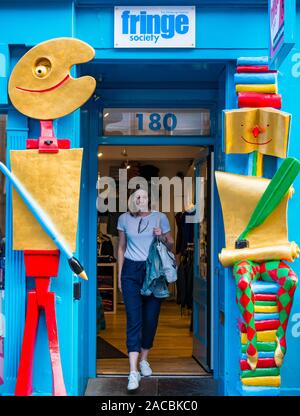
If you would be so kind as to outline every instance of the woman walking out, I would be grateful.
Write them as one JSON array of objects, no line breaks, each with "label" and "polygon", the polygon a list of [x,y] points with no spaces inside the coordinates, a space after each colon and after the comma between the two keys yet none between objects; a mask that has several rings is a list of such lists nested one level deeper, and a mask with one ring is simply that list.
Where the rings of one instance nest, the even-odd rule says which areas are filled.
[{"label": "woman walking out", "polygon": [[121,215],[118,220],[119,239],[118,254],[118,268],[119,272],[118,281],[119,289],[122,293],[126,311],[127,324],[126,329],[126,342],[129,358],[130,370],[127,389],[134,392],[139,386],[141,375],[149,376],[153,373],[147,358],[152,347],[157,327],[162,300],[153,295],[147,296],[140,295],[146,273],[146,262],[151,244],[155,236],[161,236],[170,251],[173,247],[174,242],[170,232],[170,225],[166,214],[150,210],[151,201],[146,190],[139,189],[131,195],[132,209]]}]

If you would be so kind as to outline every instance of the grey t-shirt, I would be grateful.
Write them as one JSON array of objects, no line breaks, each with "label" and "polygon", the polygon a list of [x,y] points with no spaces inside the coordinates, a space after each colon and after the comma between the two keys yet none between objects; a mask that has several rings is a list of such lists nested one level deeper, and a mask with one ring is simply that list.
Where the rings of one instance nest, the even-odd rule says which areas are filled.
[{"label": "grey t-shirt", "polygon": [[[170,231],[170,225],[166,214],[156,211],[152,211],[151,213],[145,216],[133,216],[127,212],[120,215],[118,222],[117,229],[125,232],[127,243],[126,250],[124,254],[125,257],[135,261],[144,261],[148,258],[149,249],[154,237],[153,228],[160,226],[163,234]],[[158,216],[160,216],[160,222],[158,226]]]}]

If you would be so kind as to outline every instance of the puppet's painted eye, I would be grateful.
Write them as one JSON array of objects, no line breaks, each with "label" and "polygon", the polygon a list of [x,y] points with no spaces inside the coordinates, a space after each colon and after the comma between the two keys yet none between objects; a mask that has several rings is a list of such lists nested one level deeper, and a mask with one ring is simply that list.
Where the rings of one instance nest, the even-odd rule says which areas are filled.
[{"label": "puppet's painted eye", "polygon": [[241,124],[241,127],[245,126],[243,125],[245,124]]},{"label": "puppet's painted eye", "polygon": [[40,58],[42,59],[38,59],[34,67],[34,75],[38,77],[39,78],[44,78],[50,73],[51,69],[51,62],[46,58]]}]

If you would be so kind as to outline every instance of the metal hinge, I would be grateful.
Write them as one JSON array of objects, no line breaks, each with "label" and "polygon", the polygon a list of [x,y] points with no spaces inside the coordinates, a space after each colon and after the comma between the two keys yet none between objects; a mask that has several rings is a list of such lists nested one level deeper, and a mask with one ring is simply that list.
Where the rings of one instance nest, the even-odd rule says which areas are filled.
[{"label": "metal hinge", "polygon": [[77,282],[73,284],[73,296],[74,300],[80,300],[81,298],[81,282]]}]

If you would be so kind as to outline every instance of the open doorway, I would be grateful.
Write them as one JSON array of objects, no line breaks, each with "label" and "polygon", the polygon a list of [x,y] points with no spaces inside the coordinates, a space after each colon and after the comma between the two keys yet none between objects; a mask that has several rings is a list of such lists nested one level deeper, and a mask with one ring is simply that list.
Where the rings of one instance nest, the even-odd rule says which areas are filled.
[{"label": "open doorway", "polygon": [[[154,375],[208,375],[210,368],[208,358],[211,352],[210,337],[210,258],[210,222],[209,149],[203,146],[112,146],[103,145],[98,148],[98,178],[107,177],[115,179],[117,184],[119,177],[119,169],[126,169],[128,180],[139,175],[148,181],[153,177],[180,178],[192,178],[191,192],[183,202],[182,195],[176,195],[175,188],[170,187],[170,209],[165,213],[169,221],[174,242],[178,271],[178,281],[169,285],[170,296],[163,301],[156,336],[149,357]],[[117,279],[118,274],[117,255],[118,240],[117,221],[121,213],[98,212],[97,259],[97,375],[115,375],[128,374],[129,366],[126,345],[126,315],[122,295],[119,291]],[[201,204],[200,222],[186,224],[185,217],[193,213],[193,206],[197,200]],[[181,198],[182,207],[179,211],[176,199]],[[158,210],[162,210],[161,201],[158,202]]]}]

